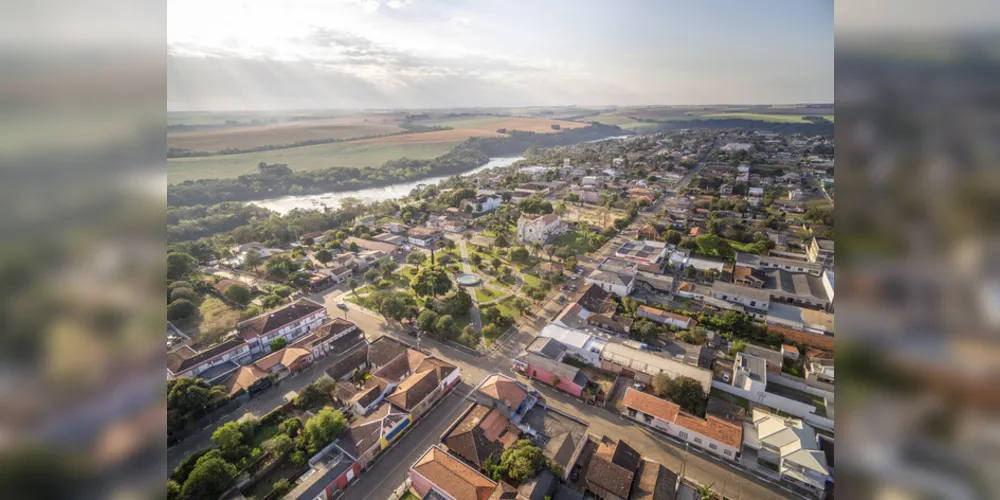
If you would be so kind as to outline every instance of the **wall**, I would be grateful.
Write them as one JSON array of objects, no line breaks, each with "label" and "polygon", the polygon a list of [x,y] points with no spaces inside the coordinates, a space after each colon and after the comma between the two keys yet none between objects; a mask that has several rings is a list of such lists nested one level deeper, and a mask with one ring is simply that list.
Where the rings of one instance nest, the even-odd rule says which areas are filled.
[{"label": "wall", "polygon": [[[555,375],[545,370],[529,365],[527,372],[531,377],[542,381],[552,386],[551,382]],[[573,383],[570,381],[560,379],[559,384],[553,386],[576,397],[580,397],[582,393],[582,387]]]},{"label": "wall", "polygon": [[432,488],[431,482],[418,473],[410,469],[409,474],[412,483],[412,487],[418,494],[421,498],[425,497]]},{"label": "wall", "polygon": [[[780,385],[796,389],[809,394],[826,398],[832,398],[834,386],[817,381],[809,381],[788,375],[778,374],[772,374],[768,377],[768,381]],[[822,386],[828,387],[828,389],[823,388]]]}]

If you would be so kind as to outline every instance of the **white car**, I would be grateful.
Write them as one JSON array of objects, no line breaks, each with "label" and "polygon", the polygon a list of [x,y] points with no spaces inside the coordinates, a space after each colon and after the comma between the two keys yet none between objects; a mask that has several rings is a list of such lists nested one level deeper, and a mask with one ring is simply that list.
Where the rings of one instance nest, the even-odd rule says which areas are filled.
[{"label": "white car", "polygon": [[728,372],[724,373],[723,372],[723,377],[722,375],[723,381],[728,383],[730,380],[730,376]]},{"label": "white car", "polygon": [[641,391],[645,389],[646,385],[642,383],[634,383],[632,386],[632,388],[636,390]]}]

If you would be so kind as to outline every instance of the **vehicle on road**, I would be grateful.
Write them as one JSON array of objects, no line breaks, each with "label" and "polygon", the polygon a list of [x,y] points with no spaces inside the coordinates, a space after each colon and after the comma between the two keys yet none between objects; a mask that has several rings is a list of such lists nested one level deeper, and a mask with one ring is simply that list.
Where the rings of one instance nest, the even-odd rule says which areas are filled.
[{"label": "vehicle on road", "polygon": [[730,380],[730,376],[728,372],[724,373],[723,372],[723,377],[722,375],[723,381],[728,383]]},{"label": "vehicle on road", "polygon": [[348,310],[348,307],[346,303],[345,302],[341,302],[337,304],[337,307],[344,310]]},{"label": "vehicle on road", "polygon": [[566,301],[566,297],[564,295],[560,295],[558,298],[559,303],[560,302],[564,302]]}]

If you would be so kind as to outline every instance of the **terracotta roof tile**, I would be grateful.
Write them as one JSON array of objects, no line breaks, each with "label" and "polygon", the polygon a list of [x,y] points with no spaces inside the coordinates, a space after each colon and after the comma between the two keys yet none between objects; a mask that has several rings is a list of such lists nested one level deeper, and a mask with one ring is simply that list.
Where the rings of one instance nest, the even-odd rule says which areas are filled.
[{"label": "terracotta roof tile", "polygon": [[413,470],[422,476],[456,500],[488,500],[495,489],[497,484],[451,456],[440,448],[435,446],[430,448],[418,462],[413,466]]},{"label": "terracotta roof tile", "polygon": [[494,399],[499,401],[512,408],[517,408],[524,400],[528,395],[514,380],[499,374],[494,374],[487,378],[482,384],[479,390]]}]

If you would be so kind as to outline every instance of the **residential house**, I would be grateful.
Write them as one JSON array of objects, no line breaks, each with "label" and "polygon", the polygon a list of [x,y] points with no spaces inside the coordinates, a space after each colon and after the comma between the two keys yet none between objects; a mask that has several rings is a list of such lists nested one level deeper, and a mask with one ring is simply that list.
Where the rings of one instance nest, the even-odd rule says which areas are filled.
[{"label": "residential house", "polygon": [[623,297],[630,295],[634,289],[635,282],[635,278],[634,274],[624,274],[598,269],[594,269],[585,279],[586,283],[599,287],[602,289]]},{"label": "residential house", "polygon": [[795,360],[798,360],[800,355],[798,348],[792,345],[786,344],[781,344],[781,353],[784,358]]},{"label": "residential house", "polygon": [[532,379],[541,381],[549,385],[576,397],[582,397],[583,389],[587,383],[587,377],[581,369],[543,356],[529,351],[524,350],[513,358],[514,369]]},{"label": "residential house", "polygon": [[824,384],[834,385],[835,378],[834,376],[835,372],[834,368],[833,359],[811,359],[805,366],[805,377],[808,382],[818,382]]},{"label": "residential house", "polygon": [[[342,282],[337,280],[334,274],[330,273],[316,272],[309,273],[309,281],[308,286],[311,292],[315,292],[323,290]],[[344,268],[339,268],[346,272],[347,277],[351,274],[349,269]]]},{"label": "residential house", "polygon": [[355,323],[342,318],[333,318],[328,322],[316,328],[305,336],[288,345],[307,349],[312,353],[314,360],[330,355],[340,355],[347,352],[357,345],[365,340],[364,333]]},{"label": "residential house", "polygon": [[449,452],[479,470],[483,469],[489,459],[498,461],[505,450],[513,446],[521,435],[521,430],[506,417],[499,410],[473,402],[440,437]]},{"label": "residential house", "polygon": [[456,217],[444,215],[430,216],[425,226],[428,228],[453,233],[459,233],[465,230],[468,225],[464,219]]},{"label": "residential house", "polygon": [[356,458],[361,470],[366,470],[375,457],[386,448],[396,439],[403,435],[412,423],[413,419],[407,412],[389,404],[383,404],[366,416],[353,419],[346,432],[337,439],[336,444],[347,453]]},{"label": "residential house", "polygon": [[[568,327],[557,320],[545,326],[539,333],[538,338],[549,338],[559,343],[564,348],[566,353],[576,357],[595,367],[601,367],[600,354],[606,344],[605,341],[575,328]],[[588,317],[591,315],[581,306],[576,304],[567,307],[566,312],[572,309],[577,309]]]},{"label": "residential house", "polygon": [[414,227],[409,230],[407,241],[411,244],[424,248],[436,248],[437,244],[443,237],[442,231],[427,227]]},{"label": "residential house", "polygon": [[746,429],[744,443],[746,447],[756,451],[758,464],[777,471],[780,481],[815,493],[818,497],[822,497],[831,478],[825,454],[820,448],[816,431],[809,425],[799,419],[782,417],[755,407],[752,412],[753,423],[745,425]]},{"label": "residential house", "polygon": [[658,240],[660,236],[659,232],[655,226],[650,224],[648,224],[639,229],[638,236],[647,240]]},{"label": "residential house", "polygon": [[658,264],[664,262],[668,253],[668,248],[666,243],[658,241],[629,240],[616,250],[615,256],[619,258],[649,264],[654,263]]},{"label": "residential house", "polygon": [[583,176],[580,182],[582,186],[588,186],[593,187],[600,188],[602,181],[600,177],[596,176]]},{"label": "residential house", "polygon": [[727,153],[736,153],[740,152],[753,153],[755,149],[752,143],[737,143],[728,143],[721,148],[720,150]]},{"label": "residential house", "polygon": [[732,303],[741,305],[744,309],[746,314],[753,317],[762,318],[766,316],[771,300],[771,296],[768,291],[721,281],[716,281],[712,284],[711,291],[711,297]]},{"label": "residential house", "polygon": [[331,444],[309,461],[309,470],[295,483],[295,488],[283,498],[299,500],[330,500],[343,494],[340,492],[361,474],[361,468],[357,460],[335,444]]},{"label": "residential house", "polygon": [[723,183],[719,189],[719,194],[722,196],[728,196],[732,194],[734,186],[729,183]]},{"label": "residential house", "polygon": [[474,203],[471,202],[467,204],[468,211],[474,214],[480,214],[492,211],[500,206],[502,202],[501,196],[480,194],[474,199]]},{"label": "residential house", "polygon": [[743,352],[745,353],[737,353],[736,359],[733,366],[733,372],[731,385],[742,389],[753,395],[757,395],[765,392],[767,381],[767,362],[762,358]]},{"label": "residential house", "polygon": [[774,373],[780,373],[784,358],[782,352],[753,344],[746,344],[743,352],[746,354],[758,357],[764,359],[767,363],[767,371]]},{"label": "residential house", "polygon": [[675,500],[677,493],[678,475],[661,464],[644,459],[642,459],[628,500]]},{"label": "residential house", "polygon": [[328,321],[327,311],[325,307],[308,299],[302,298],[289,305],[238,323],[237,328],[238,335],[247,342],[250,349],[250,354],[254,357],[271,353],[270,341],[280,337],[285,339],[287,343],[291,343]]},{"label": "residential house", "polygon": [[522,214],[517,221],[517,228],[518,240],[528,244],[535,243],[544,244],[552,237],[567,231],[567,225],[561,221],[558,215],[553,214],[549,214],[538,217],[530,221]]},{"label": "residential house", "polygon": [[821,265],[801,260],[790,258],[768,255],[760,255],[742,252],[736,252],[735,259],[735,265],[738,267],[745,267],[757,270],[766,270],[771,269],[787,271],[793,273],[806,273],[820,278],[824,268]]},{"label": "residential house", "polygon": [[641,305],[636,312],[637,316],[649,319],[655,322],[683,329],[689,329],[698,325],[697,321],[690,317],[668,312],[663,310]]},{"label": "residential house", "polygon": [[748,190],[748,195],[751,197],[762,197],[764,194],[764,189],[761,187],[750,187]]},{"label": "residential house", "polygon": [[342,244],[346,247],[350,248],[352,244],[357,245],[358,248],[368,250],[377,250],[383,252],[385,255],[393,257],[401,256],[403,253],[403,249],[393,244],[354,237],[353,236],[345,239]]},{"label": "residential house", "polygon": [[547,261],[539,264],[539,275],[543,278],[547,278],[551,276],[560,276],[563,274],[564,268],[561,264],[556,263]]},{"label": "residential house", "polygon": [[648,384],[652,382],[652,377],[660,373],[665,373],[672,378],[679,376],[686,376],[694,379],[700,383],[705,393],[709,392],[711,388],[712,372],[659,354],[619,343],[608,343],[601,352],[602,369],[629,377],[633,377],[636,381]]},{"label": "residential house", "polygon": [[823,267],[832,269],[834,265],[834,240],[823,240],[813,237],[806,249],[806,253],[810,262],[821,264]]},{"label": "residential house", "polygon": [[[805,332],[814,336],[827,336],[831,340],[835,330],[834,315],[827,312],[799,307],[793,305],[776,302],[770,305],[765,320],[770,325],[779,325]],[[822,346],[816,345],[820,348],[827,348]]]},{"label": "residential house", "polygon": [[581,201],[585,203],[596,204],[600,203],[601,199],[601,194],[598,190],[585,188],[574,191]]},{"label": "residential house", "polygon": [[270,386],[273,380],[280,380],[305,368],[314,358],[309,350],[301,347],[287,346],[264,357],[248,365],[242,366],[232,375],[225,385],[228,395],[232,397],[244,392],[251,396],[263,389]]},{"label": "residential house", "polygon": [[497,409],[508,419],[515,422],[520,422],[525,415],[538,401],[538,397],[530,394],[528,390],[512,378],[499,374],[492,374],[480,383],[473,395],[478,404]]},{"label": "residential house", "polygon": [[397,246],[401,246],[406,243],[407,239],[404,235],[397,234],[394,232],[390,232],[377,235],[372,237],[373,241],[377,241],[392,244]]},{"label": "residential house", "polygon": [[299,238],[299,243],[306,244],[310,239],[315,244],[322,243],[325,239],[325,232],[321,231],[316,231],[301,235]]},{"label": "residential house", "polygon": [[246,253],[253,249],[258,252],[263,260],[275,255],[286,252],[286,250],[268,247],[260,243],[252,242],[233,246],[230,250],[233,257],[225,261],[225,263],[238,268],[242,267],[245,260]]},{"label": "residential house", "polygon": [[346,283],[350,279],[353,274],[353,270],[349,267],[345,265],[340,265],[332,268],[328,271],[328,275],[333,283],[340,284]]},{"label": "residential house", "polygon": [[249,344],[239,336],[234,336],[224,340],[201,351],[196,351],[187,344],[183,344],[167,353],[167,365],[168,377],[172,378],[181,377],[199,377],[211,382],[215,381],[235,371],[239,366],[250,362],[252,358]]},{"label": "residential house", "polygon": [[584,479],[586,490],[596,498],[606,500],[627,500],[631,494],[632,484],[641,462],[641,455],[622,440],[612,440],[605,435],[590,460]]},{"label": "residential house", "polygon": [[[513,487],[502,482],[498,484],[476,470],[452,456],[439,446],[434,444],[409,468],[409,476],[413,488],[421,498],[456,500],[484,500],[514,498],[516,491]],[[513,496],[506,496],[506,491],[512,492]]]},{"label": "residential house", "polygon": [[743,435],[743,429],[741,423],[729,421],[714,415],[709,415],[704,419],[683,412],[678,405],[644,392],[628,388],[621,402],[624,415],[636,421],[682,440],[697,448],[727,460],[736,461],[740,452]]}]

